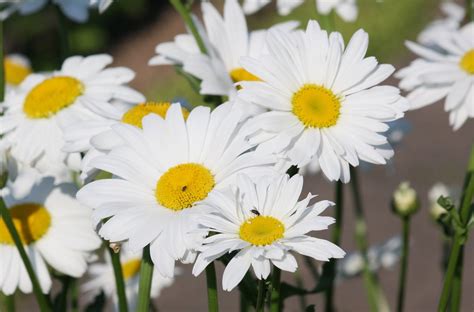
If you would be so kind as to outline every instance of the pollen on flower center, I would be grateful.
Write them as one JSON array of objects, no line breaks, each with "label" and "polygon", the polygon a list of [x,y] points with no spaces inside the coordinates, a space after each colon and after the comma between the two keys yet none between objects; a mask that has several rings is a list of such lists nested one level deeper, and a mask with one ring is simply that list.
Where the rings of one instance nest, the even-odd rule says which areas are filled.
[{"label": "pollen on flower center", "polygon": [[26,97],[24,102],[23,109],[24,113],[30,118],[48,118],[74,103],[77,98],[84,92],[84,85],[78,80],[76,78],[64,76],[59,76],[47,79],[35,86]]},{"label": "pollen on flower center", "polygon": [[242,68],[236,68],[230,71],[231,80],[232,78],[233,82],[248,81],[259,81],[260,79],[256,76]]},{"label": "pollen on flower center", "polygon": [[474,75],[474,49],[472,49],[465,53],[460,62],[460,66],[463,70],[472,75]]},{"label": "pollen on flower center", "polygon": [[177,211],[192,207],[193,204],[206,198],[209,192],[214,188],[215,182],[214,178],[210,171],[202,165],[195,163],[187,163],[185,164],[181,164],[171,168],[161,176],[157,183],[155,195],[158,202],[165,207]]},{"label": "pollen on flower center", "polygon": [[121,264],[124,279],[127,280],[138,274],[140,270],[141,263],[140,259],[132,259]]},{"label": "pollen on flower center", "polygon": [[306,127],[315,128],[325,128],[333,126],[336,124],[340,115],[340,109],[341,105],[340,100],[332,91],[322,86],[311,84],[304,84],[298,91],[293,94],[292,101],[292,111]]},{"label": "pollen on flower center", "polygon": [[252,218],[247,220],[240,226],[239,235],[241,239],[246,241],[254,245],[259,246],[263,246],[271,244],[277,240],[283,238],[285,229],[284,225],[280,221],[273,217],[269,216],[256,216]]},{"label": "pollen on flower center", "polygon": [[[20,204],[13,207],[9,210],[15,227],[19,234],[20,238],[24,245],[28,245],[37,241],[47,233],[51,224],[51,218],[50,214],[45,207],[39,204],[31,203],[23,203],[25,204]],[[0,220],[0,244],[14,245],[14,242],[2,218]]]},{"label": "pollen on flower center", "polygon": [[11,85],[18,85],[31,73],[31,69],[30,68],[12,60],[8,58],[5,58],[4,62],[5,70],[5,77],[6,83],[10,84]]},{"label": "pollen on flower center", "polygon": [[[142,128],[142,119],[150,113],[154,113],[164,118],[165,118],[166,114],[168,110],[172,103],[166,102],[146,102],[137,105],[128,110],[122,117],[122,122]],[[185,119],[188,117],[189,113],[188,109],[182,108],[182,112]]]}]

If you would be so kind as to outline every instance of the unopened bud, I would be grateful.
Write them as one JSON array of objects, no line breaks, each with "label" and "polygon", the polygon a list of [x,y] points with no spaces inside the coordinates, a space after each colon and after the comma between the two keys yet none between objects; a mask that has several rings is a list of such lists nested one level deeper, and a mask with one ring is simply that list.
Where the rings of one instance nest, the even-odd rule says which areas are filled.
[{"label": "unopened bud", "polygon": [[436,183],[430,190],[428,194],[428,198],[430,202],[430,214],[435,221],[439,220],[441,216],[447,213],[447,211],[444,207],[440,205],[438,201],[440,197],[445,196],[449,196],[450,194],[448,187],[441,183]]},{"label": "unopened bud", "polygon": [[392,202],[394,212],[403,217],[408,216],[414,213],[418,210],[418,203],[417,194],[415,190],[410,186],[409,182],[402,182],[393,194],[393,204]]}]

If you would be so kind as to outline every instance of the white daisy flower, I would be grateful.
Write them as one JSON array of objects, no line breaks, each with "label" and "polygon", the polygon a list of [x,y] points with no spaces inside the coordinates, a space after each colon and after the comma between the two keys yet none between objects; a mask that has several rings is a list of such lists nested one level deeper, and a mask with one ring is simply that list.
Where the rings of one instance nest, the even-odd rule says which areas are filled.
[{"label": "white daisy flower", "polygon": [[345,49],[341,33],[334,32],[329,35],[319,28],[318,22],[310,21],[306,31],[289,35],[282,32],[272,31],[267,38],[269,53],[257,59],[246,57],[241,61],[245,69],[263,81],[241,81],[239,95],[271,110],[253,118],[249,131],[251,140],[261,143],[256,150],[268,153],[284,153],[294,165],[301,167],[311,162],[318,162],[325,175],[331,180],[340,180],[347,183],[350,179],[349,165],[358,166],[360,160],[382,165],[394,154],[383,133],[389,129],[387,122],[400,118],[407,107],[406,100],[399,95],[399,89],[391,86],[375,86],[387,78],[394,70],[393,66],[386,64],[379,65],[375,57],[365,57],[368,44],[368,34],[362,30],[356,32]]},{"label": "white daisy flower", "polygon": [[[42,176],[32,188],[28,195],[20,197],[14,195],[18,193],[15,189],[19,184],[9,184],[2,192],[3,198],[10,213],[34,268],[43,292],[47,294],[50,290],[52,282],[48,266],[63,274],[78,278],[84,274],[87,268],[87,263],[93,252],[102,243],[94,231],[90,216],[90,210],[80,205],[75,198],[76,188],[72,183],[57,183],[53,177]],[[17,288],[24,293],[32,293],[32,284],[17,250],[4,222],[0,218],[0,290],[7,295],[13,294]]]},{"label": "white daisy flower", "polygon": [[420,57],[412,62],[409,66],[397,72],[396,76],[401,79],[399,87],[410,92],[407,96],[412,110],[424,107],[446,98],[444,108],[449,113],[449,122],[455,131],[460,128],[468,118],[474,118],[474,21],[467,24],[460,29],[438,37],[435,43],[435,47],[427,47],[411,42],[406,43],[407,47]]},{"label": "white daisy flower", "polygon": [[16,91],[8,94],[3,104],[5,108],[5,115],[0,118],[0,132],[11,147],[11,154],[17,159],[26,164],[35,166],[39,163],[46,163],[46,167],[52,164],[79,159],[78,155],[68,154],[61,151],[64,142],[61,129],[82,120],[102,120],[100,113],[111,111],[109,102],[113,99],[135,102],[140,102],[144,100],[142,95],[123,84],[133,80],[134,74],[130,69],[119,67],[104,69],[112,61],[112,57],[108,55],[95,55],[87,57],[76,56],[66,59],[61,69],[49,75],[32,74],[19,85]]},{"label": "white daisy flower", "polygon": [[460,25],[463,20],[465,15],[465,11],[464,7],[457,4],[453,2],[448,2],[446,1],[441,3],[440,7],[445,17],[441,19],[436,20],[428,25],[419,35],[417,39],[419,43],[429,46],[432,45],[436,45],[437,40],[440,36],[444,36],[452,31],[459,29]]},{"label": "white daisy flower", "polygon": [[[105,262],[97,262],[90,265],[88,271],[88,279],[85,283],[81,285],[81,291],[84,295],[86,302],[90,302],[103,291],[107,298],[110,298],[113,303],[114,311],[119,311],[118,306],[118,301],[116,288],[115,277],[110,256],[107,251],[104,255]],[[125,285],[125,289],[129,311],[135,311],[137,302],[139,285],[141,260],[141,253],[135,254],[132,253],[123,245],[120,251],[120,259]],[[175,279],[162,277],[156,269],[153,272],[151,289],[150,294],[150,298],[156,298],[160,295],[161,290],[172,285]]]},{"label": "white daisy flower", "polygon": [[303,186],[303,177],[297,174],[290,179],[287,174],[277,178],[262,178],[255,184],[248,176],[239,175],[236,188],[229,192],[216,192],[209,195],[209,200],[205,203],[215,210],[213,214],[202,215],[199,222],[208,230],[217,233],[205,239],[193,269],[193,274],[197,276],[203,271],[208,264],[227,253],[239,251],[227,265],[223,275],[223,289],[229,291],[237,286],[251,266],[258,279],[266,279],[270,272],[271,264],[285,271],[295,272],[297,268],[297,263],[291,251],[322,261],[327,261],[331,258],[341,258],[346,254],[343,250],[329,241],[312,237],[306,234],[312,231],[318,231],[327,229],[329,225],[335,222],[334,218],[319,216],[326,208],[334,204],[328,201],[321,201],[311,206],[308,206],[310,200],[316,196],[310,194],[304,199],[298,202]]},{"label": "white daisy flower", "polygon": [[[356,20],[358,13],[358,9],[356,0],[315,0],[318,13],[325,15],[329,15],[333,9],[345,22],[352,22]],[[305,0],[277,0],[276,3],[278,14],[286,16],[292,12],[296,8],[303,4]],[[243,9],[246,14],[253,14],[271,2],[271,0],[244,0]]]},{"label": "white daisy flower", "polygon": [[4,60],[5,80],[7,91],[11,90],[15,88],[20,85],[25,78],[32,73],[31,65],[29,61],[25,56],[18,54],[11,54],[6,56]]},{"label": "white daisy flower", "polygon": [[224,188],[234,181],[237,173],[246,172],[253,176],[274,173],[275,157],[258,155],[254,152],[246,152],[253,147],[240,132],[242,113],[231,104],[222,104],[212,112],[206,106],[193,109],[185,122],[180,104],[173,104],[168,110],[165,119],[151,113],[142,120],[143,130],[127,124],[114,125],[113,130],[124,140],[124,144],[111,150],[107,155],[95,158],[92,163],[94,167],[111,173],[118,178],[95,181],[83,187],[77,195],[81,202],[95,209],[94,218],[97,220],[110,219],[102,225],[99,234],[109,241],[116,242],[127,240],[132,251],[137,251],[150,244],[151,258],[161,275],[172,278],[176,259],[188,264],[194,261],[197,248],[205,233],[189,233],[197,226],[196,218],[207,210],[199,204],[206,202],[207,197],[215,191]]},{"label": "white daisy flower", "polygon": [[[69,153],[85,153],[81,166],[81,178],[84,180],[93,176],[99,171],[90,165],[91,161],[96,157],[108,153],[111,149],[124,143],[121,137],[112,130],[113,126],[122,123],[132,125],[142,129],[142,118],[149,114],[153,113],[165,118],[166,113],[171,105],[171,102],[154,102],[148,101],[134,106],[124,105],[120,106],[116,105],[110,107],[108,114],[101,119],[82,121],[71,125],[64,128],[64,134],[65,144],[62,150]],[[185,120],[189,113],[184,107],[182,109]]]}]

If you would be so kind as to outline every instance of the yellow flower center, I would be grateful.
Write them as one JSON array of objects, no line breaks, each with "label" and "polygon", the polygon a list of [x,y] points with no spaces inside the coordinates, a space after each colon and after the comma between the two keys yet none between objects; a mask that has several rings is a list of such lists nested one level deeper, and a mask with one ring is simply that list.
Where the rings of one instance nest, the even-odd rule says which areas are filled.
[{"label": "yellow flower center", "polygon": [[5,79],[7,84],[14,85],[19,85],[30,73],[31,75],[31,69],[27,66],[25,66],[9,58],[5,58],[4,62],[5,70]]},{"label": "yellow flower center", "polygon": [[128,280],[139,273],[140,269],[141,263],[140,259],[133,259],[122,263],[122,268],[123,276],[125,280]]},{"label": "yellow flower center", "polygon": [[213,176],[209,170],[200,164],[194,163],[187,163],[185,164],[181,164],[171,168],[161,176],[157,183],[155,194],[157,201],[163,206],[172,210],[178,211],[183,209],[192,207],[193,204],[206,198],[208,194],[215,186],[215,181]]},{"label": "yellow flower center", "polygon": [[472,75],[474,75],[474,49],[472,49],[465,53],[460,62],[460,66],[463,70]]},{"label": "yellow flower center", "polygon": [[77,98],[84,92],[84,85],[78,80],[76,78],[64,76],[59,76],[47,79],[35,86],[26,97],[23,107],[24,113],[30,118],[48,118],[74,103]]},{"label": "yellow flower center", "polygon": [[241,239],[247,241],[253,245],[260,246],[270,245],[277,240],[283,238],[285,229],[284,225],[280,221],[273,217],[269,216],[256,216],[246,221],[240,226],[239,235]]},{"label": "yellow flower center", "polygon": [[[51,224],[51,216],[45,207],[39,204],[31,203],[23,203],[25,204],[20,204],[13,207],[9,210],[15,227],[19,234],[20,238],[24,245],[29,245],[37,241],[47,233]],[[0,220],[0,244],[14,245],[14,242],[2,218]]]},{"label": "yellow flower center", "polygon": [[260,81],[260,79],[254,75],[242,68],[236,68],[232,70],[231,69],[230,75],[233,82],[248,81]]},{"label": "yellow flower center", "polygon": [[[122,118],[122,122],[142,128],[142,119],[147,115],[151,113],[155,113],[165,119],[166,114],[168,110],[172,103],[166,102],[145,102],[147,103],[142,103],[135,106],[130,109],[124,114]],[[188,109],[182,108],[182,112],[185,119],[188,117],[189,113]]]},{"label": "yellow flower center", "polygon": [[324,128],[334,126],[337,122],[340,115],[340,109],[341,105],[340,100],[332,91],[322,86],[318,86],[313,84],[304,84],[297,92],[293,94],[292,101],[292,111],[305,126],[309,128]]}]

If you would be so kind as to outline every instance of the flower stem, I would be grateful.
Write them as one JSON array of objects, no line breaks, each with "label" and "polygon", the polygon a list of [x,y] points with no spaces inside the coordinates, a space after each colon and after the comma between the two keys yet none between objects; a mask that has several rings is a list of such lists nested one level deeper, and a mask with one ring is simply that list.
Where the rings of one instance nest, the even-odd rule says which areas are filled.
[{"label": "flower stem", "polygon": [[148,312],[150,304],[150,293],[152,281],[153,269],[153,264],[151,260],[150,253],[150,248],[148,244],[143,250],[143,255],[141,264],[140,269],[140,279],[139,286],[138,301],[137,312]]},{"label": "flower stem", "polygon": [[0,102],[4,102],[5,92],[5,77],[4,58],[4,53],[3,40],[4,42],[3,35],[3,21],[0,20],[0,58],[1,62],[0,67]]},{"label": "flower stem", "polygon": [[128,312],[127,296],[126,298],[125,286],[122,267],[121,265],[119,252],[117,253],[111,248],[107,246],[107,249],[111,258],[114,273],[118,302],[119,312]]},{"label": "flower stem", "polygon": [[219,308],[218,307],[218,296],[217,287],[216,276],[215,265],[212,261],[206,268],[207,293],[208,297],[208,311],[211,312],[218,312]]},{"label": "flower stem", "polygon": [[37,278],[33,269],[33,267],[27,254],[24,247],[10,214],[2,198],[0,196],[0,214],[13,240],[23,262],[33,287],[33,291],[36,297],[41,312],[51,311],[51,305],[48,299],[43,293]]},{"label": "flower stem", "polygon": [[466,13],[467,21],[470,22],[474,21],[474,0],[466,0]]},{"label": "flower stem", "polygon": [[457,264],[451,293],[450,312],[453,312],[460,311],[461,296],[462,288],[462,274],[463,260],[464,250],[462,246],[461,249]]},{"label": "flower stem", "polygon": [[189,10],[185,7],[181,1],[182,0],[169,0],[170,2],[181,16],[189,30],[195,39],[198,46],[202,54],[207,54],[207,50],[203,40],[197,29],[197,28],[192,18]]},{"label": "flower stem", "polygon": [[264,279],[260,279],[258,283],[258,291],[256,307],[256,312],[263,312],[264,310],[264,302],[266,290],[265,284],[265,280]]},{"label": "flower stem", "polygon": [[402,312],[403,310],[405,294],[406,287],[406,283],[407,267],[409,255],[409,246],[410,224],[410,216],[402,217],[403,227],[403,241],[401,261],[401,265],[399,281],[398,297],[397,306],[397,311]]},{"label": "flower stem", "polygon": [[[335,195],[336,199],[335,214],[335,219],[336,221],[332,231],[332,242],[337,245],[340,245],[341,237],[342,233],[343,211],[343,184],[341,181],[337,181]],[[330,279],[328,287],[325,293],[325,311],[328,312],[334,311],[334,283],[336,272],[336,259],[332,259],[327,263],[325,265],[330,275]]]},{"label": "flower stem", "polygon": [[272,288],[270,306],[270,311],[273,312],[277,312],[281,311],[281,301],[280,297],[281,279],[281,270],[278,268],[274,266],[273,271],[271,282]]},{"label": "flower stem", "polygon": [[[456,231],[450,253],[447,270],[446,270],[444,283],[437,311],[442,312],[446,311],[447,305],[453,290],[453,282],[456,275],[460,278],[462,274],[463,262],[459,260],[463,254],[463,246],[467,233],[464,234]],[[474,194],[474,144],[473,144],[469,161],[468,168],[463,189],[463,193],[459,210],[460,218],[463,226],[465,227],[470,218],[471,210],[471,205]],[[460,296],[461,288],[456,285],[457,291],[455,297]]]},{"label": "flower stem", "polygon": [[13,293],[12,295],[6,296],[4,296],[4,299],[6,312],[14,312],[15,310],[15,296]]}]

